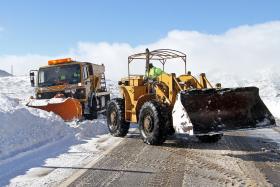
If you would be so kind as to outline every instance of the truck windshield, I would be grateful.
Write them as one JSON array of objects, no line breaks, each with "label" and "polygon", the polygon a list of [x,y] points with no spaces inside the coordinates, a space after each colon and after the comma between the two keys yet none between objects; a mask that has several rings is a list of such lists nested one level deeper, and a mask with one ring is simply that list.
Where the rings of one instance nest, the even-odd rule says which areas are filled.
[{"label": "truck windshield", "polygon": [[80,66],[79,64],[75,64],[73,65],[66,65],[58,66],[43,68],[40,69],[38,75],[38,86],[41,87],[53,86],[57,85],[70,84],[76,84],[80,82],[81,82],[81,75]]}]

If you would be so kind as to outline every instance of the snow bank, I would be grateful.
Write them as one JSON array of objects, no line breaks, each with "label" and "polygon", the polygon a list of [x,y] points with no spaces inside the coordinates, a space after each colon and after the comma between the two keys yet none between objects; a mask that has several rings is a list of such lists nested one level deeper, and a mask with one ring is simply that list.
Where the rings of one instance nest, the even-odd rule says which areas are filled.
[{"label": "snow bank", "polygon": [[12,76],[10,77],[0,77],[0,93],[1,93],[15,99],[20,100],[24,100],[30,98],[30,96],[34,95],[34,87],[33,89],[30,85],[29,77],[25,76]]},{"label": "snow bank", "polygon": [[61,118],[51,113],[36,109],[28,108],[23,105],[23,101],[29,98],[33,93],[34,89],[30,85],[28,76],[21,76],[19,77],[4,77],[0,78],[0,149],[0,160],[2,160],[15,155],[18,153],[34,149],[51,142],[57,141],[66,136],[74,136],[73,129],[66,125]]},{"label": "snow bank", "polygon": [[79,123],[78,127],[79,131],[76,135],[77,139],[89,139],[97,135],[99,135],[108,134],[109,132],[107,126],[106,120],[104,119],[96,119],[98,120],[90,121],[85,121],[81,123]]},{"label": "snow bank", "polygon": [[1,122],[0,135],[0,160],[10,157],[18,153],[39,147],[40,146],[50,142],[56,141],[66,136],[73,136],[73,130],[69,126],[64,123],[62,119],[54,114],[35,109],[27,108],[23,106],[16,100],[7,96],[0,94],[0,116]]},{"label": "snow bank", "polygon": [[[32,95],[34,95],[34,88],[31,87],[27,76],[20,76],[18,77],[4,77],[0,78],[0,153],[0,166],[1,164],[1,160],[11,157],[21,152],[31,150],[49,143],[62,140],[65,136],[71,137],[75,140],[89,139],[98,135],[107,134],[108,132],[105,119],[100,119],[92,121],[85,121],[79,124],[73,123],[66,123],[58,116],[52,113],[50,113],[37,109],[26,107],[23,102],[28,99]],[[114,84],[111,84],[113,93],[115,91]]]},{"label": "snow bank", "polygon": [[109,90],[111,94],[111,98],[121,97],[120,95],[119,86],[117,81],[107,80],[106,81],[107,89]]}]

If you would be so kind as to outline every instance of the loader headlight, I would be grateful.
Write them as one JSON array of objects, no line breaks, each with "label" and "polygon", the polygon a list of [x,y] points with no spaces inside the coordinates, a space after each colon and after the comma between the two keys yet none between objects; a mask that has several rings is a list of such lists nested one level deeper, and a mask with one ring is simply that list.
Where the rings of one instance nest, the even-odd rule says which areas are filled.
[{"label": "loader headlight", "polygon": [[38,94],[37,97],[40,98],[43,96],[40,94]]}]

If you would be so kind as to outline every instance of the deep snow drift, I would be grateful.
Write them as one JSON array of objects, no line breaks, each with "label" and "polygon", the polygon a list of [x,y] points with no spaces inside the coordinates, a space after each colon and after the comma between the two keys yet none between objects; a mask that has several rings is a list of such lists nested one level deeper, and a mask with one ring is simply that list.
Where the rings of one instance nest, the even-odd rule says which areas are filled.
[{"label": "deep snow drift", "polygon": [[[47,158],[66,152],[71,146],[84,143],[88,140],[104,134],[108,134],[106,123],[104,118],[92,121],[85,121],[81,123],[71,122],[73,123],[66,123],[57,115],[37,109],[26,107],[25,104],[29,97],[33,95],[34,89],[30,86],[29,77],[23,76],[17,77],[4,77],[0,78],[0,160],[0,186],[8,184],[10,178],[12,178],[22,174],[25,170],[38,165],[42,165],[43,163],[28,161],[29,158],[34,157],[39,157],[42,161]],[[25,162],[27,163],[20,167],[16,162]],[[36,153],[43,148],[47,150],[43,150],[41,155]],[[93,147],[91,149],[96,151],[99,149]],[[114,89],[114,84],[109,85]]]},{"label": "deep snow drift", "polygon": [[0,137],[0,160],[13,156],[17,153],[36,148],[49,142],[58,140],[65,136],[73,135],[73,130],[68,127],[62,120],[62,119],[52,113],[48,113],[43,111],[34,109],[30,109],[20,105],[18,101],[2,94],[0,94],[0,106],[1,104],[0,113],[1,125],[0,132],[1,136]]},{"label": "deep snow drift", "polygon": [[48,113],[37,109],[32,109],[24,106],[24,99],[26,99],[32,94],[33,90],[30,86],[29,82],[27,77],[5,77],[0,79],[0,117],[1,121],[0,122],[1,126],[0,131],[0,160],[13,156],[18,153],[32,149],[43,145],[49,142],[55,141],[60,139],[65,136],[73,135],[73,130],[66,125],[65,124],[60,117],[57,116],[52,113]]},{"label": "deep snow drift", "polygon": [[[25,104],[30,96],[34,95],[34,88],[31,87],[29,81],[29,77],[23,76],[17,77],[6,77],[0,78],[0,127],[0,164],[3,159],[14,156],[16,154],[21,152],[30,150],[48,143],[62,139],[63,137],[70,136],[77,139],[90,138],[96,135],[101,134],[108,133],[106,124],[104,125],[104,119],[101,119],[93,121],[85,121],[76,125],[76,122],[66,123],[58,116],[52,113],[50,113],[37,109],[26,107]],[[117,93],[115,85],[109,81],[108,86],[114,93]]]}]

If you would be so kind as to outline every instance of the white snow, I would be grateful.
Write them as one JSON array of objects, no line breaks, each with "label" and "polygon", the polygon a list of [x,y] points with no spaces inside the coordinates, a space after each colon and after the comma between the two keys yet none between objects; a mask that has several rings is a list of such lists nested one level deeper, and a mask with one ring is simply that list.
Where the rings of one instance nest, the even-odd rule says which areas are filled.
[{"label": "white snow", "polygon": [[55,141],[61,139],[62,137],[71,135],[73,130],[65,124],[61,118],[51,113],[46,112],[41,110],[29,108],[22,104],[23,99],[28,98],[28,95],[32,93],[33,89],[31,89],[26,77],[7,77],[1,78],[0,85],[1,85],[0,100],[0,122],[1,126],[0,131],[0,161],[13,156],[18,153],[32,149],[36,148],[49,142]]},{"label": "white snow", "polygon": [[[79,169],[86,168],[89,163],[102,157],[104,152],[118,145],[122,139],[113,137],[109,135],[106,126],[105,120],[101,119],[91,121],[86,121],[79,126],[73,126],[77,131],[76,138],[64,138],[59,141],[47,145],[40,148],[35,152],[31,151],[29,155],[25,158],[22,159],[27,163],[28,168],[21,164],[18,169],[25,172],[17,173],[14,177],[10,177],[9,186],[58,186],[62,182],[66,180],[78,171]],[[5,164],[3,169],[9,168],[9,164]],[[38,156],[34,161],[31,156]]]},{"label": "white snow", "polygon": [[266,140],[270,140],[270,142],[276,143],[278,146],[280,151],[280,139],[279,132],[278,132],[275,130],[271,128],[263,128],[265,129],[260,129],[252,130],[248,131],[250,132],[252,136],[265,138]]},{"label": "white snow", "polygon": [[[93,121],[85,121],[81,123],[71,122],[73,123],[65,123],[59,116],[38,109],[30,108],[25,106],[26,102],[33,94],[34,89],[30,87],[29,78],[24,76],[20,77],[6,77],[0,78],[0,170],[0,186],[6,185],[17,186],[40,186],[44,184],[52,185],[54,178],[57,184],[73,174],[75,170],[67,172],[56,169],[54,173],[61,172],[58,176],[51,178],[54,174],[49,175],[45,178],[34,183],[34,179],[30,180],[30,173],[34,176],[34,171],[38,171],[39,175],[46,170],[45,167],[57,167],[62,165],[66,166],[81,167],[88,163],[101,152],[118,143],[119,139],[109,136],[105,120],[101,118]],[[57,180],[59,175],[62,180]],[[58,102],[54,98],[52,102]]]},{"label": "white snow", "polygon": [[[122,140],[119,138],[115,138],[109,135],[105,119],[101,118],[91,121],[85,121],[81,123],[66,123],[59,117],[51,113],[45,112],[38,109],[29,108],[24,105],[29,97],[33,95],[34,88],[30,87],[29,77],[23,76],[18,77],[0,77],[0,186],[10,185],[11,186],[56,186],[61,182],[73,175],[78,169],[84,167],[93,160],[97,159],[107,150],[117,145]],[[208,79],[212,82],[221,82],[224,87],[252,86],[256,86],[260,88],[260,95],[263,100],[275,117],[280,118],[280,79],[279,74],[265,71],[266,72],[260,72],[250,79],[246,79],[223,73],[209,73]],[[112,93],[112,97],[117,97],[119,94],[117,83],[113,81],[108,81],[107,85]]]},{"label": "white snow", "polygon": [[6,96],[0,95],[1,106],[4,101],[4,108],[1,107],[0,111],[1,126],[0,131],[1,136],[0,137],[0,160],[10,157],[20,152],[36,148],[49,142],[55,141],[69,135],[73,134],[72,129],[67,126],[62,120],[62,119],[52,113],[48,113],[40,110],[32,109],[21,106],[12,99]]},{"label": "white snow", "polygon": [[50,99],[38,100],[34,99],[30,99],[29,103],[28,101],[28,106],[47,106],[49,104],[56,104],[65,102],[68,99],[66,98],[52,98]]},{"label": "white snow", "polygon": [[236,74],[234,75],[227,72],[227,73],[217,71],[209,72],[207,74],[208,79],[213,83],[222,83],[222,87],[240,87],[255,86],[259,88],[259,90],[260,96],[270,111],[276,118],[280,119],[280,73],[271,69],[264,69],[264,70],[256,72],[255,72],[253,76],[251,75],[247,77],[240,77]]}]

